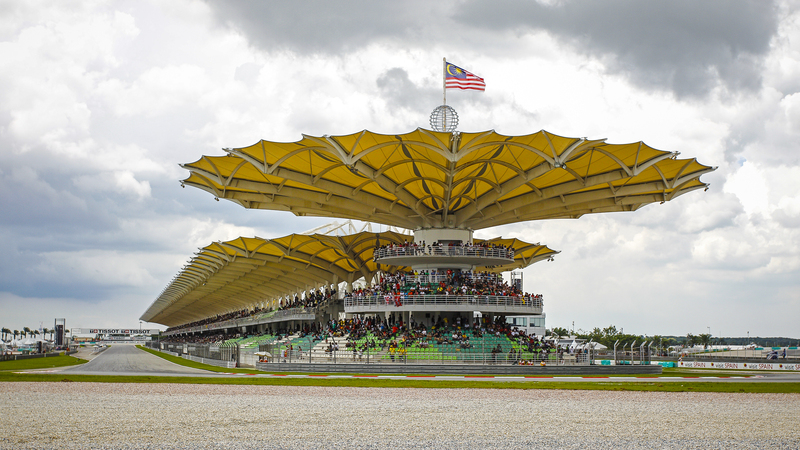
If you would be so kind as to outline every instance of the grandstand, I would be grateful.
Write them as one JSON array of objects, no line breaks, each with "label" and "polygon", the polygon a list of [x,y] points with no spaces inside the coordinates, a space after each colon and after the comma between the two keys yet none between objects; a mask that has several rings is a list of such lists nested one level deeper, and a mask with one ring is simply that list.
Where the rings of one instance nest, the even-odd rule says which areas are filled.
[{"label": "grandstand", "polygon": [[[340,224],[329,227],[336,232],[296,234],[274,239],[244,238],[212,243],[197,253],[140,318],[169,326],[164,339],[187,347],[191,344],[234,345],[246,353],[269,354],[270,361],[307,358],[309,362],[345,359],[376,362],[540,363],[554,358],[562,362],[575,355],[564,356],[556,343],[517,329],[505,318],[531,318],[530,322],[543,323],[543,296],[524,290],[521,278],[507,283],[500,274],[551,259],[558,253],[544,245],[513,239],[475,239],[474,230],[521,221],[578,218],[585,214],[634,211],[650,203],[662,203],[707,186],[699,177],[716,169],[640,143],[610,144],[601,139],[566,138],[543,131],[523,136],[504,136],[492,131],[473,133],[448,133],[419,129],[402,135],[382,135],[367,131],[343,136],[306,136],[294,143],[260,141],[246,148],[226,149],[227,156],[204,156],[196,162],[182,165],[190,174],[181,184],[195,187],[247,208],[285,211],[300,216],[321,216],[361,221],[367,225],[357,232],[350,221],[347,235]],[[393,228],[373,233],[370,222]]]}]

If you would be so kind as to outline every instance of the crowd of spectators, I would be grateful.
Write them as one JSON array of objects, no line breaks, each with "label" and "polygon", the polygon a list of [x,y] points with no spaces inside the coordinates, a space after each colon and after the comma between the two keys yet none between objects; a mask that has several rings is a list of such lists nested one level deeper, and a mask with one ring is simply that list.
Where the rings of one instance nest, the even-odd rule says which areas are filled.
[{"label": "crowd of spectators", "polygon": [[217,332],[217,333],[197,335],[175,336],[166,339],[171,343],[181,343],[204,344],[212,344],[226,341],[228,340],[242,337],[241,333],[233,333]]},{"label": "crowd of spectators", "polygon": [[[296,294],[293,299],[288,297],[280,300],[278,310],[285,310],[295,308],[315,308],[320,306],[335,296],[336,290],[328,287],[323,291],[322,289],[312,290],[302,294]],[[217,315],[204,319],[181,325],[167,328],[167,332],[185,329],[222,322],[230,320],[251,317],[259,314],[268,311],[269,309],[256,306],[251,308],[246,308],[238,311]]]},{"label": "crowd of spectators", "polygon": [[[301,338],[310,337],[309,341],[312,347],[318,342],[324,341],[324,350],[331,354],[341,351],[352,352],[354,358],[362,358],[364,353],[385,351],[391,361],[401,361],[407,357],[408,348],[413,346],[424,349],[434,346],[462,350],[480,348],[481,340],[484,336],[504,337],[516,345],[516,351],[513,345],[507,352],[498,344],[485,352],[491,355],[491,361],[522,365],[534,363],[530,358],[523,358],[523,353],[547,355],[551,352],[561,353],[564,349],[557,348],[554,343],[544,340],[541,336],[531,335],[506,322],[504,316],[498,316],[492,321],[484,317],[470,321],[457,316],[453,319],[442,317],[435,318],[433,325],[429,326],[414,321],[404,322],[401,315],[390,314],[387,318],[357,316],[350,319],[332,320],[325,323],[313,322],[304,324],[299,330],[278,330],[275,338],[279,340],[295,333]],[[185,343],[212,343],[240,337],[240,334],[216,333],[212,334],[170,338],[170,342]],[[303,352],[302,348],[291,348]]]},{"label": "crowd of spectators", "polygon": [[243,318],[258,314],[264,311],[264,309],[260,307],[255,307],[253,308],[247,308],[237,311],[217,315],[200,320],[177,326],[167,328],[167,332],[216,323],[234,319]]},{"label": "crowd of spectators", "polygon": [[444,295],[476,295],[524,297],[539,301],[543,299],[541,294],[534,294],[524,293],[514,285],[506,283],[501,275],[496,273],[475,271],[448,270],[425,270],[410,272],[400,271],[392,273],[385,272],[380,274],[379,283],[373,286],[362,287],[346,294],[346,298],[362,299],[377,296],[382,297],[387,296]]},{"label": "crowd of spectators", "polygon": [[401,244],[390,243],[385,245],[376,247],[373,253],[373,260],[388,256],[454,255],[455,256],[466,255],[489,256],[496,256],[514,259],[514,249],[500,244],[486,242],[478,243],[466,242],[468,243],[458,242],[443,243],[437,242],[427,244],[424,240],[419,243],[406,241]]},{"label": "crowd of spectators", "polygon": [[324,291],[321,289],[310,291],[303,296],[296,294],[293,299],[282,299],[280,303],[279,310],[283,310],[295,308],[315,308],[323,304],[335,296],[337,290],[327,287]]},{"label": "crowd of spectators", "polygon": [[[347,336],[346,348],[355,351],[365,351],[369,349],[388,350],[390,357],[394,355],[402,356],[400,349],[405,349],[415,344],[418,348],[428,348],[434,345],[441,346],[450,346],[461,349],[475,348],[477,344],[474,340],[479,339],[488,334],[497,337],[507,337],[510,341],[519,345],[520,351],[537,352],[546,352],[553,348],[552,344],[534,335],[529,335],[506,322],[503,316],[497,316],[493,322],[483,317],[472,322],[458,317],[450,320],[440,317],[436,319],[434,325],[427,327],[421,323],[417,323],[412,319],[410,323],[404,323],[402,319],[392,314],[387,319],[381,320],[377,317],[357,318],[329,322],[324,326],[320,338],[333,339],[337,336]],[[516,356],[514,361],[520,361],[519,352],[515,352]],[[493,348],[492,353],[496,352],[497,348]]]}]

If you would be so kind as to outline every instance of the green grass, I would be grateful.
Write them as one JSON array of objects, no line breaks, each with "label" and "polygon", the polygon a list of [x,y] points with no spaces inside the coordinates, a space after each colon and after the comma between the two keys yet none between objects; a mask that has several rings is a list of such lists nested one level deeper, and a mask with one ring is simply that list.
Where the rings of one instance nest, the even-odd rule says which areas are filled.
[{"label": "green grass", "polygon": [[673,377],[698,377],[696,376],[705,377],[744,377],[751,376],[751,373],[744,373],[740,371],[729,370],[695,369],[696,370],[681,368],[664,368],[661,375],[656,374],[632,375],[633,376]]},{"label": "green grass", "polygon": [[745,382],[729,383],[695,382],[690,383],[670,382],[561,382],[554,381],[542,382],[535,381],[525,382],[453,381],[366,379],[289,378],[217,377],[212,378],[198,377],[114,376],[48,374],[19,374],[7,372],[0,372],[0,382],[34,381],[39,382],[91,382],[114,383],[160,383],[183,384],[217,384],[240,385],[359,387],[380,388],[421,388],[444,389],[464,388],[475,389],[541,389],[635,391],[749,393],[800,393],[800,383],[751,383]]},{"label": "green grass", "polygon": [[70,356],[66,356],[62,354],[62,355],[54,357],[37,358],[11,361],[0,361],[0,371],[14,371],[27,370],[42,369],[69,366],[82,364],[88,362],[84,360]]}]

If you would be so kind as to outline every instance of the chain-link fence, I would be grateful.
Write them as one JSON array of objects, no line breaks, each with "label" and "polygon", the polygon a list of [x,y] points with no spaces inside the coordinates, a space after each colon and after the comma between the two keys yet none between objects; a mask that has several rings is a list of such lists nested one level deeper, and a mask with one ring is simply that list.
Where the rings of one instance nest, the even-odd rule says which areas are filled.
[{"label": "chain-link fence", "polygon": [[[355,363],[372,364],[485,365],[588,365],[593,363],[593,353],[580,350],[571,352],[565,348],[545,348],[529,351],[506,340],[499,343],[493,339],[491,344],[481,340],[475,340],[469,344],[430,345],[408,344],[403,342],[373,340],[366,343],[353,342],[343,338],[331,338],[314,342],[300,341],[287,337],[283,339],[267,339],[255,345],[251,342],[244,346],[233,342],[227,343],[207,344],[159,342],[147,343],[149,347],[192,357],[232,363],[239,367],[254,367],[258,363],[351,364]],[[305,342],[304,347],[292,342]]]}]

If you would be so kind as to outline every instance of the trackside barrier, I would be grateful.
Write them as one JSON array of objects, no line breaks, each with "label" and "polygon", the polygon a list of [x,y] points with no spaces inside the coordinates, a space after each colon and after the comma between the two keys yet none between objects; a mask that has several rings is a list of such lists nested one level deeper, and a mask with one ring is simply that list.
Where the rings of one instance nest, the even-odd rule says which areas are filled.
[{"label": "trackside barrier", "polygon": [[[649,365],[659,365],[665,368],[683,368],[702,369],[749,370],[747,371],[760,370],[791,371],[800,372],[800,363],[770,362],[717,362],[695,361],[651,361]],[[615,366],[630,365],[630,361],[616,361],[610,360],[595,360],[595,364],[605,366]]]},{"label": "trackside barrier", "polygon": [[227,368],[235,368],[236,366],[235,361],[224,361],[215,359],[211,359],[189,355],[183,354],[182,358],[190,360],[196,362],[204,364]]},{"label": "trackside barrier", "polygon": [[101,353],[105,351],[110,347],[107,346],[104,346],[100,347],[94,347],[92,354],[97,354]]},{"label": "trackside barrier", "polygon": [[587,366],[592,364],[588,353],[573,354],[553,352],[536,354],[513,352],[481,352],[455,351],[441,351],[437,349],[406,348],[401,346],[394,348],[374,348],[367,351],[354,352],[351,347],[336,351],[320,350],[316,348],[310,351],[299,352],[295,350],[281,349],[277,345],[266,348],[270,357],[255,364],[270,364],[299,363],[313,365],[367,365],[378,364],[401,365],[450,366],[454,365],[507,366]]},{"label": "trackside barrier", "polygon": [[313,364],[298,362],[290,363],[256,363],[256,370],[271,372],[299,372],[379,374],[411,374],[416,375],[455,374],[468,376],[497,375],[512,375],[536,377],[548,377],[556,375],[602,376],[613,375],[648,374],[662,374],[662,367],[654,365],[599,366],[595,365],[573,366],[527,366],[505,365],[436,365],[407,363],[409,364],[354,364],[350,363],[330,364]]},{"label": "trackside barrier", "polygon": [[[630,361],[624,360],[619,361],[609,360],[594,360],[594,364],[598,365],[607,366],[629,366],[631,365]],[[651,361],[640,364],[633,364],[636,365],[657,365],[665,368],[669,368],[676,367],[676,363],[671,361]]]},{"label": "trackside barrier", "polygon": [[788,371],[793,371],[800,372],[800,363],[791,362],[773,361],[766,362],[713,362],[691,361],[681,361],[676,363],[676,367],[687,368],[714,369],[749,370],[765,370]]},{"label": "trackside barrier", "polygon": [[52,353],[33,354],[29,354],[25,355],[21,354],[16,354],[0,355],[0,361],[22,360],[49,357],[59,356],[61,354],[58,352],[50,352]]}]

